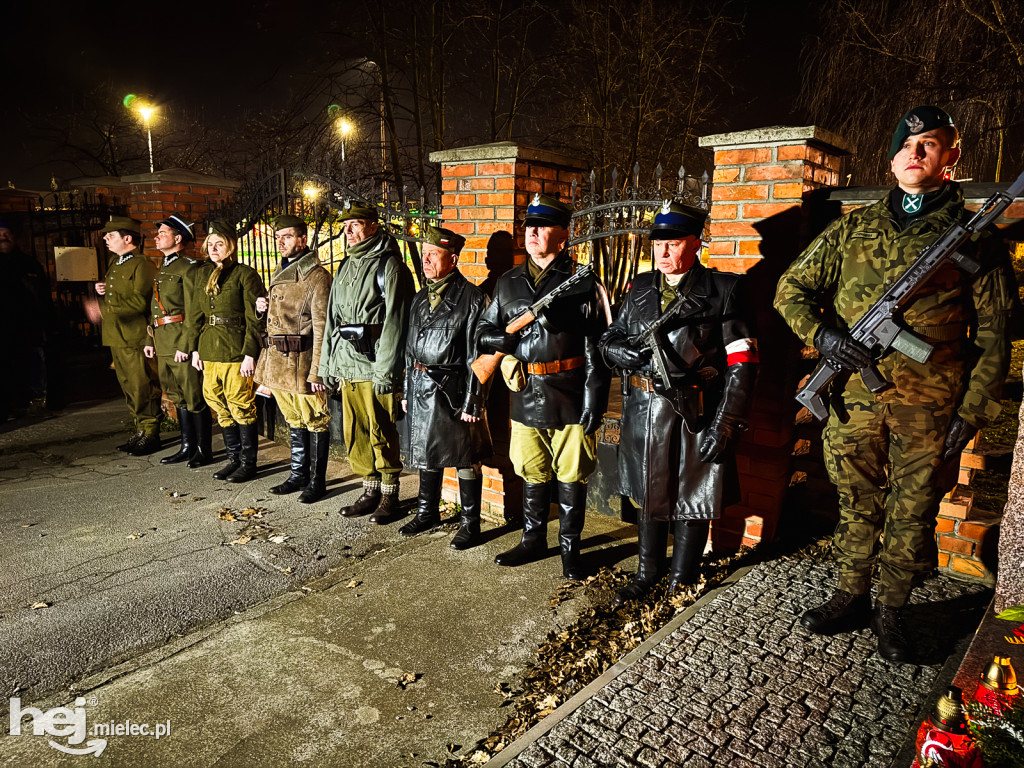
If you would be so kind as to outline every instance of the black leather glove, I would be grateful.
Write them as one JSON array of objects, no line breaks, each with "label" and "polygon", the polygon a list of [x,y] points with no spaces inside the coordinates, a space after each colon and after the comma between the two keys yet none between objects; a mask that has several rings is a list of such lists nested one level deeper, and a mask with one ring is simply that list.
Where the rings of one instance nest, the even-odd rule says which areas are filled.
[{"label": "black leather glove", "polygon": [[519,333],[514,333],[510,334],[503,331],[483,331],[478,338],[478,344],[482,351],[487,352],[499,352],[510,355],[515,353],[519,342]]},{"label": "black leather glove", "polygon": [[964,449],[967,444],[977,433],[978,429],[967,422],[963,418],[958,415],[954,415],[951,421],[945,440],[945,448],[942,460],[946,461],[960,454]]},{"label": "black leather glove", "polygon": [[603,420],[603,413],[592,410],[588,408],[584,408],[579,423],[584,426],[584,430],[586,435],[594,434],[600,426]]},{"label": "black leather glove", "polygon": [[706,429],[699,448],[699,458],[706,463],[722,463],[726,459],[739,436],[747,427],[746,423],[727,414],[721,414]]},{"label": "black leather glove", "polygon": [[652,352],[648,349],[639,349],[624,339],[615,339],[604,345],[604,356],[609,365],[622,369],[635,371],[640,370],[651,360]]},{"label": "black leather glove", "polygon": [[861,344],[853,340],[847,332],[824,325],[816,332],[813,342],[814,346],[825,359],[835,368],[854,371],[867,367],[873,363],[870,351]]}]

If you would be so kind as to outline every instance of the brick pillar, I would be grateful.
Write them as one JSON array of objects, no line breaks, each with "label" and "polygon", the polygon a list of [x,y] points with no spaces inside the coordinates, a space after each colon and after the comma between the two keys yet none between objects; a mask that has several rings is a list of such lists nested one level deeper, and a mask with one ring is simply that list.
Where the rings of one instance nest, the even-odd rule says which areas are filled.
[{"label": "brick pillar", "polygon": [[[459,268],[467,278],[487,289],[501,273],[525,260],[523,219],[531,197],[539,192],[556,196],[568,203],[572,179],[582,182],[584,171],[581,164],[559,154],[510,142],[500,142],[430,153],[429,159],[442,165],[442,225],[466,237],[467,241],[459,260]],[[504,523],[507,493],[510,515],[518,514],[520,486],[507,459],[508,439],[507,393],[500,384],[492,388],[489,418],[496,456],[493,466],[484,466],[483,516],[493,522]],[[458,488],[453,469],[448,469],[445,476],[443,498],[458,502]]]},{"label": "brick pillar", "polygon": [[808,241],[808,197],[817,189],[838,183],[841,158],[850,152],[844,140],[816,126],[768,128],[702,137],[699,145],[714,150],[714,166],[708,266],[724,271],[750,273],[761,356],[757,393],[748,434],[738,450],[737,461],[741,479],[742,503],[727,509],[711,534],[715,548],[721,548],[773,539],[792,473],[793,419],[796,409],[792,334],[770,306],[778,278]]}]

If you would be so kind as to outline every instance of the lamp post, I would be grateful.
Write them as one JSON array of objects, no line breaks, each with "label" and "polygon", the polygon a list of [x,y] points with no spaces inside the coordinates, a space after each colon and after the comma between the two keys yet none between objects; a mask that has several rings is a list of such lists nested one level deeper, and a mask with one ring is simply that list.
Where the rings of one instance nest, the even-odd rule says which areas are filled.
[{"label": "lamp post", "polygon": [[351,133],[353,129],[352,124],[344,118],[338,118],[335,122],[336,127],[341,138],[341,161],[343,165],[346,161],[345,144],[347,135]]}]

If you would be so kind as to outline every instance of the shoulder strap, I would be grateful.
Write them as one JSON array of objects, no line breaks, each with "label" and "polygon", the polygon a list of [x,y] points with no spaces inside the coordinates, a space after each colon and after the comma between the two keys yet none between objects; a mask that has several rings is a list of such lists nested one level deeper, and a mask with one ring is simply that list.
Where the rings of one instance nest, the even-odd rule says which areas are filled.
[{"label": "shoulder strap", "polygon": [[380,259],[376,273],[376,277],[375,281],[378,293],[382,296],[384,295],[386,258]]}]

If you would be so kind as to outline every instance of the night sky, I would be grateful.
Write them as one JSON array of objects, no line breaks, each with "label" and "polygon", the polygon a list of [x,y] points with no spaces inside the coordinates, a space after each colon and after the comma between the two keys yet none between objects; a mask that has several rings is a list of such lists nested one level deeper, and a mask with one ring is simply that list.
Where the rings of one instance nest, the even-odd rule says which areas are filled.
[{"label": "night sky", "polygon": [[[190,110],[212,120],[239,114],[242,110],[272,108],[284,104],[291,80],[309,63],[329,55],[359,56],[359,26],[346,23],[359,0],[349,2],[264,0],[258,3],[220,2],[177,4],[108,3],[103,6],[61,0],[47,3],[29,2],[8,5],[4,13],[5,41],[2,51],[6,107],[0,125],[0,183],[11,181],[20,188],[45,189],[54,168],[42,155],[29,127],[48,111],[78,101],[97,83],[110,80],[117,93],[146,93],[159,103],[187,104]],[[790,106],[799,87],[797,66],[805,13],[806,2],[774,4],[745,0],[746,17],[744,38],[732,45],[729,54],[735,92],[730,95],[720,131],[739,130],[795,121]]]}]

